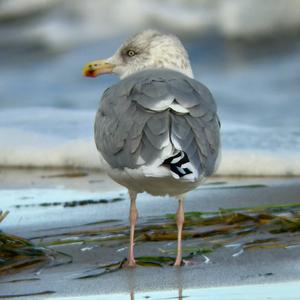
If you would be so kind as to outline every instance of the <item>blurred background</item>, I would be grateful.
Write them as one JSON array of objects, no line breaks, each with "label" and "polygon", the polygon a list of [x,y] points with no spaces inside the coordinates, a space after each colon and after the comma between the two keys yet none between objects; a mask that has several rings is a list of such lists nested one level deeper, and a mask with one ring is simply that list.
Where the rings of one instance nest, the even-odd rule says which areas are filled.
[{"label": "blurred background", "polygon": [[100,0],[0,0],[0,165],[20,167],[28,166],[43,167],[73,167],[96,168],[99,164],[93,140],[93,119],[103,90],[119,79],[111,75],[93,79],[81,77],[81,68],[88,61],[111,56],[123,41],[130,35],[149,28],[178,35],[189,53],[195,77],[210,88],[218,105],[222,128],[223,159],[218,174],[223,175],[300,175],[300,16],[300,0],[122,0],[118,1]]}]

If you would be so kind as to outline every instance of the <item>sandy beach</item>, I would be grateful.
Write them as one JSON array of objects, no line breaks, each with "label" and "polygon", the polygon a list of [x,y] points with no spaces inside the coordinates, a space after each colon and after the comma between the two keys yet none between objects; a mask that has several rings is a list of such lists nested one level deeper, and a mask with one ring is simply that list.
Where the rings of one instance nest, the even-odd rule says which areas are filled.
[{"label": "sandy beach", "polygon": [[[139,220],[137,228],[136,251],[139,265],[135,270],[125,269],[124,262],[127,252],[128,228],[127,216],[129,200],[125,190],[113,182],[100,172],[59,169],[46,170],[14,169],[1,170],[0,190],[1,210],[10,212],[1,225],[1,231],[5,234],[25,238],[44,253],[27,253],[32,262],[17,265],[18,256],[12,257],[5,262],[12,265],[1,273],[0,286],[0,297],[6,299],[23,295],[22,299],[32,299],[57,298],[65,296],[88,296],[121,293],[126,300],[135,293],[143,293],[169,290],[171,294],[178,291],[192,297],[193,293],[184,291],[197,288],[200,296],[205,288],[228,287],[259,284],[291,284],[300,280],[300,245],[299,224],[300,178],[229,178],[213,177],[198,189],[190,193],[185,205],[186,217],[184,249],[185,265],[179,269],[171,266],[175,255],[176,241],[176,229],[173,217],[177,206],[176,200],[165,197],[154,197],[144,194],[138,198]],[[39,259],[34,262],[35,254]],[[294,290],[289,288],[293,297]],[[21,258],[26,260],[26,254]]]}]

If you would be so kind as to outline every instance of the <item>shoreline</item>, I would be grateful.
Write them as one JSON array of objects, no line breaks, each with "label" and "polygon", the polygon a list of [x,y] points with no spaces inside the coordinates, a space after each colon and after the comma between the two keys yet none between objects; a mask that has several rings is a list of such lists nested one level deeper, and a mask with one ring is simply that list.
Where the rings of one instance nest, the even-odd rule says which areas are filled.
[{"label": "shoreline", "polygon": [[[300,239],[299,231],[274,235],[270,233],[280,214],[288,214],[300,204],[300,178],[228,178],[212,177],[201,187],[189,193],[185,206],[186,218],[184,246],[187,250],[186,255],[193,249],[201,251],[187,259],[187,264],[178,270],[163,262],[160,268],[152,266],[140,266],[135,270],[121,269],[117,268],[107,274],[99,275],[103,270],[99,266],[118,262],[126,257],[127,245],[129,200],[125,189],[114,183],[101,172],[71,170],[24,170],[11,170],[0,173],[0,187],[1,209],[11,211],[0,226],[4,233],[17,235],[28,239],[36,245],[43,245],[55,253],[53,263],[37,272],[35,268],[14,274],[0,276],[0,295],[16,295],[33,293],[23,299],[34,299],[55,298],[65,296],[82,296],[127,293],[127,299],[133,285],[137,292],[176,290],[180,285],[183,289],[217,287],[290,282],[300,280],[300,257],[299,253]],[[137,201],[139,215],[137,234],[143,240],[137,240],[136,256],[154,255],[158,264],[161,256],[173,256],[177,241],[161,235],[165,229],[170,234],[176,233],[172,217],[177,208],[177,202],[167,197],[155,197],[145,194],[140,194]],[[219,216],[217,212],[228,213],[230,218],[236,215],[232,208],[246,218],[238,225],[224,225],[222,219],[218,219],[215,225],[202,225],[202,217],[189,225],[189,217],[199,212],[212,220]],[[255,225],[260,230],[244,234],[242,230],[251,230],[252,215],[261,215],[259,208],[275,220],[265,225]],[[32,295],[39,292],[49,291],[49,285],[55,293],[47,295]],[[282,212],[278,213],[267,208],[281,207]],[[93,275],[86,279],[75,279],[83,274]],[[212,227],[222,232],[210,235]],[[72,258],[72,263],[67,263],[67,256]],[[194,232],[199,232],[201,237],[193,236]],[[61,252],[68,256],[56,255]],[[254,211],[244,209],[253,207]],[[153,241],[151,237],[162,240]],[[230,231],[223,231],[228,227]]]}]

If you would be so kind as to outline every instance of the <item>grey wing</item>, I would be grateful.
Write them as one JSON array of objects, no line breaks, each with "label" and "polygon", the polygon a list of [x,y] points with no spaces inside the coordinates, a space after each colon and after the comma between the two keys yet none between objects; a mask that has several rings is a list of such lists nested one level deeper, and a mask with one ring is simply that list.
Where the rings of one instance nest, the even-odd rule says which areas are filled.
[{"label": "grey wing", "polygon": [[106,91],[96,117],[95,126],[95,137],[97,148],[112,168],[136,168],[140,166],[157,166],[162,165],[179,152],[183,151],[187,156],[194,169],[195,177],[202,175],[210,175],[214,170],[219,148],[219,127],[214,100],[208,90],[202,85],[183,75],[178,75],[166,79],[162,78],[140,77],[136,80],[123,80],[116,86]]},{"label": "grey wing", "polygon": [[220,125],[216,110],[216,104],[209,90],[202,84],[190,78],[183,80],[176,80],[172,81],[173,93],[179,105],[187,109],[188,112],[184,114],[179,114],[175,112],[172,115],[171,139],[176,149],[180,149],[186,153],[195,173],[195,178],[202,175],[209,176],[215,171],[220,149]]},{"label": "grey wing", "polygon": [[[110,98],[105,95],[102,100],[102,104],[97,113],[95,123],[95,140],[97,148],[100,151],[104,158],[112,168],[136,168],[143,165],[149,165],[154,164],[159,165],[164,161],[163,157],[170,155],[173,150],[170,141],[168,111],[154,113],[146,109],[135,101],[131,101],[131,97],[122,96]],[[121,105],[116,104],[118,101]]]}]

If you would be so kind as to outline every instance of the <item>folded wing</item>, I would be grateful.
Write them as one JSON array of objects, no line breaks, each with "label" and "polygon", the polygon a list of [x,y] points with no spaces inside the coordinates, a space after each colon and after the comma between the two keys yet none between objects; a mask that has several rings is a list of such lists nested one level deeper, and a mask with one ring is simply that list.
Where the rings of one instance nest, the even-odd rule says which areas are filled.
[{"label": "folded wing", "polygon": [[95,125],[95,138],[97,147],[105,159],[112,168],[138,168],[139,166],[168,167],[174,178],[188,178],[194,180],[201,176],[210,176],[214,170],[219,151],[219,123],[216,111],[216,105],[210,92],[204,85],[180,73],[169,70],[148,70],[134,74],[124,79],[106,91],[103,95],[101,104],[96,116]]}]

